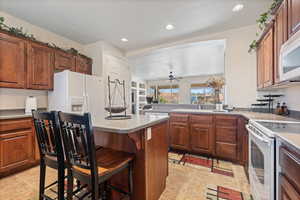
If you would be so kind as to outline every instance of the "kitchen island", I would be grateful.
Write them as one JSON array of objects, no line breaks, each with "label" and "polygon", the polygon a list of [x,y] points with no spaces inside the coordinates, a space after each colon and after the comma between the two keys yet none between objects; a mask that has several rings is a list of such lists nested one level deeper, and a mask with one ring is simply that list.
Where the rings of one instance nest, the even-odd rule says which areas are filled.
[{"label": "kitchen island", "polygon": [[[110,148],[135,154],[134,168],[133,173],[133,195],[132,200],[158,200],[161,194],[164,190],[166,186],[166,180],[168,173],[168,122],[169,118],[168,115],[162,115],[149,114],[145,115],[133,115],[132,119],[120,120],[106,120],[103,118],[93,120],[93,126],[95,138],[95,144]],[[119,174],[115,175],[112,179],[110,183],[115,186],[126,189],[128,186],[127,170]],[[122,194],[115,192],[111,192],[111,199],[114,200],[122,199]]]}]

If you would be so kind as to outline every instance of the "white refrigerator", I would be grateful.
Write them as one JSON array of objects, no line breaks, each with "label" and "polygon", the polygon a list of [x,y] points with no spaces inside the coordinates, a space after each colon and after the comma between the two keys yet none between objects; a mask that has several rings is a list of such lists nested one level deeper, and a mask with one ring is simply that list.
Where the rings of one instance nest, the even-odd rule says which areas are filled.
[{"label": "white refrigerator", "polygon": [[105,103],[104,102],[104,86],[103,81],[101,77],[83,74],[66,70],[61,72],[54,74],[54,87],[53,91],[48,91],[48,109],[72,113],[76,113],[81,114],[85,112],[90,112],[92,117],[93,122],[97,118],[103,118],[105,114],[104,107]]}]

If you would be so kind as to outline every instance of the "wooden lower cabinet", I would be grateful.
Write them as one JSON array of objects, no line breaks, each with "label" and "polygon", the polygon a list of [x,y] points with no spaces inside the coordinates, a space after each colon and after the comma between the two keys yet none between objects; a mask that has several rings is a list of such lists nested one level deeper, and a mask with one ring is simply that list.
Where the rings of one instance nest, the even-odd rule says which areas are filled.
[{"label": "wooden lower cabinet", "polygon": [[238,145],[229,143],[221,142],[216,142],[216,156],[222,158],[234,161],[236,161],[237,157],[237,146]]},{"label": "wooden lower cabinet", "polygon": [[279,189],[280,191],[279,200],[299,200],[300,198],[300,194],[295,188],[284,175],[280,174],[279,177]]},{"label": "wooden lower cabinet", "polygon": [[26,131],[19,131],[11,133],[3,134],[0,135],[0,148],[2,149],[1,154],[1,170],[6,170],[18,167],[28,163],[28,162],[32,161],[33,157],[33,148],[32,133],[31,129]]},{"label": "wooden lower cabinet", "polygon": [[279,200],[296,200],[300,199],[300,154],[297,153],[292,150],[287,146],[284,145],[279,148],[279,162],[281,169],[281,171],[279,175]]},{"label": "wooden lower cabinet", "polygon": [[222,158],[234,161],[240,160],[237,158],[237,154],[238,148],[237,150],[238,144],[237,146],[238,140],[237,142],[238,132],[238,118],[240,117],[228,115],[217,115],[216,118],[216,156]]},{"label": "wooden lower cabinet", "polygon": [[214,139],[213,126],[209,125],[199,124],[191,124],[190,131],[190,147],[192,151],[202,153],[209,154],[213,153],[214,141],[213,142]]},{"label": "wooden lower cabinet", "polygon": [[170,134],[171,132],[170,139],[171,147],[176,149],[183,150],[189,150],[190,137],[189,136],[189,127],[187,123],[177,122],[171,122],[170,125]]},{"label": "wooden lower cabinet", "polygon": [[240,164],[247,165],[248,154],[248,133],[245,127],[247,120],[241,116],[235,115],[231,115],[215,114],[211,115],[205,114],[184,114],[172,113],[170,119],[170,148],[177,150],[182,150],[194,153],[203,154],[232,161]]},{"label": "wooden lower cabinet", "polygon": [[14,172],[28,167],[33,165],[38,162],[39,157],[36,156],[36,149],[37,151],[36,144],[35,135],[33,129],[32,122],[31,118],[23,118],[21,119],[17,119],[1,120],[0,123],[0,176],[7,175]]}]

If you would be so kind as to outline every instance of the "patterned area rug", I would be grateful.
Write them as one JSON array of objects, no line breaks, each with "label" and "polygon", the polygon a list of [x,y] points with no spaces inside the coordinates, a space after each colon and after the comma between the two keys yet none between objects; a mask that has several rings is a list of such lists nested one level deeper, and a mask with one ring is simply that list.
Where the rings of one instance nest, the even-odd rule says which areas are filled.
[{"label": "patterned area rug", "polygon": [[181,154],[170,152],[169,155],[169,175],[167,179],[167,186],[160,199],[161,200],[252,200],[251,198],[248,180],[245,174],[243,166],[233,164],[233,163],[190,154]]},{"label": "patterned area rug", "polygon": [[238,191],[224,187],[221,186],[211,185],[207,187],[207,194],[206,192],[207,198],[209,200],[252,200],[252,199],[251,195]]},{"label": "patterned area rug", "polygon": [[181,154],[170,152],[169,155],[169,160],[174,163],[181,164],[185,166],[188,166],[196,168],[204,168],[202,167],[209,169],[211,172],[227,176],[234,177],[233,171],[232,168],[233,164],[230,162],[225,161],[217,159],[213,159],[208,157],[199,156],[190,154]]}]

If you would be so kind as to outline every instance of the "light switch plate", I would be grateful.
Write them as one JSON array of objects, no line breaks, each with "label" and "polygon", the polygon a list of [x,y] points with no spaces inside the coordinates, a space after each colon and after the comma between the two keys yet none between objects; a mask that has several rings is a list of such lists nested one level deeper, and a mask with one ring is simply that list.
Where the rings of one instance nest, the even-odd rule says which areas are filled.
[{"label": "light switch plate", "polygon": [[151,128],[147,128],[147,133],[146,131],[147,138],[146,136],[147,140],[150,140],[152,137],[152,129]]}]

